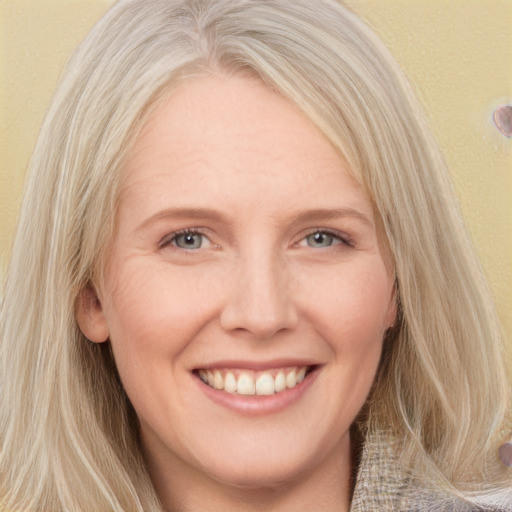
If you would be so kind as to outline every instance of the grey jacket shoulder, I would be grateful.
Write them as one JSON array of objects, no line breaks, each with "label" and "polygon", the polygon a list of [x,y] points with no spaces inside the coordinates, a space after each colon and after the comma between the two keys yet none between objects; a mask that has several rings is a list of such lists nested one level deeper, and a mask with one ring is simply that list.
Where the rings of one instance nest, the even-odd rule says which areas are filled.
[{"label": "grey jacket shoulder", "polygon": [[367,435],[363,445],[350,512],[431,512],[512,512],[512,486],[510,496],[508,493],[487,503],[482,502],[479,506],[467,502],[452,495],[447,495],[404,473],[398,462],[397,456],[399,443],[385,432],[373,432]]}]

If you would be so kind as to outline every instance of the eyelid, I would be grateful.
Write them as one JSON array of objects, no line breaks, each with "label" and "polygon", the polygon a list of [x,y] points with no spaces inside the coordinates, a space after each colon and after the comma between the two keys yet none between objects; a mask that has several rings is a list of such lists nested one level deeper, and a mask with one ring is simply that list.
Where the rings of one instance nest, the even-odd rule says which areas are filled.
[{"label": "eyelid", "polygon": [[[199,235],[205,238],[211,245],[212,243],[210,239],[203,228],[183,228],[172,232],[165,235],[157,244],[159,249],[161,249],[173,244],[171,242],[179,236],[184,235]],[[186,251],[187,249],[182,248],[175,246],[176,250]],[[194,249],[190,249],[191,251]]]},{"label": "eyelid", "polygon": [[[345,245],[350,247],[354,246],[352,238],[345,232],[330,228],[312,228],[301,234],[299,240],[292,245],[296,247],[306,240],[307,237],[316,233],[324,233],[335,238]],[[181,235],[185,235],[189,234],[194,235],[199,235],[205,238],[212,246],[214,245],[205,228],[195,228],[184,228],[173,231],[165,235],[157,244],[159,249],[172,245],[172,241],[177,237]],[[177,250],[186,251],[186,249],[175,247]]]},{"label": "eyelid", "polygon": [[352,247],[354,244],[351,237],[346,233],[335,229],[327,228],[314,228],[302,234],[298,242],[293,245],[297,246],[306,240],[308,236],[310,236],[316,233],[321,233],[326,234],[335,238],[339,240],[344,245]]}]

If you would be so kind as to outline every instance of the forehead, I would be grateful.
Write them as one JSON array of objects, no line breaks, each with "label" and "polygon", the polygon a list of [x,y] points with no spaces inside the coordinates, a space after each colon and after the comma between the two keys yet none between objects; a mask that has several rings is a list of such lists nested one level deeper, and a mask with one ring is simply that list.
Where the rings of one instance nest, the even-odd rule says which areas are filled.
[{"label": "forehead", "polygon": [[184,81],[161,98],[148,115],[142,131],[132,147],[125,167],[123,179],[123,193],[150,176],[163,178],[165,171],[171,171],[176,179],[181,176],[185,180],[208,180],[212,186],[219,185],[229,169],[231,178],[245,173],[247,179],[263,178],[274,181],[274,185],[289,180],[289,173],[283,172],[283,168],[291,165],[314,185],[319,185],[328,175],[321,171],[327,167],[339,169],[338,177],[343,176],[347,183],[356,188],[351,171],[338,152],[304,114],[289,101],[271,90],[256,78],[244,76],[211,76]]}]

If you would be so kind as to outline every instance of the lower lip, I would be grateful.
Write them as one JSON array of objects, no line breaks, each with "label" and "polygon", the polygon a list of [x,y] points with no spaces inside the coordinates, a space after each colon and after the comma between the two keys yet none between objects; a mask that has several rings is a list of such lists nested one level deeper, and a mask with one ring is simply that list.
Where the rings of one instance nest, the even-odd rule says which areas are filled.
[{"label": "lower lip", "polygon": [[213,388],[206,384],[195,375],[194,378],[203,393],[214,402],[238,413],[246,415],[261,415],[275,413],[280,411],[299,400],[307,391],[310,388],[319,372],[318,367],[307,374],[305,378],[293,388],[289,389],[270,395],[243,395],[235,393],[230,393]]}]

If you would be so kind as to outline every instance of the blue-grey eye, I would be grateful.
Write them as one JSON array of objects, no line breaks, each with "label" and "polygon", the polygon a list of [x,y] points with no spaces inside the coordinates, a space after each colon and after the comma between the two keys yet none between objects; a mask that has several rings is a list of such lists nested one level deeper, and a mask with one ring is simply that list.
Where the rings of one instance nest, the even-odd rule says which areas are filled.
[{"label": "blue-grey eye", "polygon": [[336,238],[334,235],[324,232],[319,231],[311,234],[306,237],[306,241],[308,246],[316,248],[330,247],[336,242]]},{"label": "blue-grey eye", "polygon": [[198,249],[202,247],[203,243],[203,235],[198,233],[188,232],[180,233],[175,235],[172,240],[172,243],[179,248],[186,249]]}]

